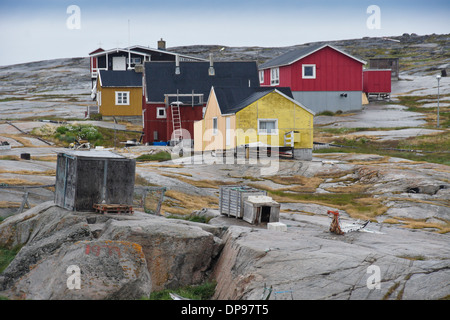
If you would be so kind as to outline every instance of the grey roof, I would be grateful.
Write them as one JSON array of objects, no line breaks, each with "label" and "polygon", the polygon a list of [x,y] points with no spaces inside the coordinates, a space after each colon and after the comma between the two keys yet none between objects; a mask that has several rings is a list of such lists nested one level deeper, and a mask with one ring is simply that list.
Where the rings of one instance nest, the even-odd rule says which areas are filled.
[{"label": "grey roof", "polygon": [[325,47],[329,47],[351,58],[356,60],[361,63],[366,64],[366,62],[351,55],[337,48],[327,44],[318,44],[314,45],[311,45],[305,48],[297,49],[292,50],[286,53],[272,59],[260,65],[259,70],[264,69],[282,66],[289,65]]},{"label": "grey roof", "polygon": [[133,70],[124,71],[110,70],[101,70],[99,73],[101,87],[142,87],[142,73],[138,73]]},{"label": "grey roof", "polygon": [[147,102],[163,102],[166,94],[190,94],[192,93],[204,95],[204,101],[207,101],[212,86],[241,88],[252,87],[259,87],[259,80],[256,62],[239,61],[219,62],[214,62],[215,75],[210,77],[208,70],[210,66],[210,62],[188,62],[184,61],[180,62],[180,74],[175,74],[175,62],[151,62],[145,62],[145,75],[146,97]]},{"label": "grey roof", "polygon": [[231,114],[235,113],[239,111],[268,94],[276,90],[281,92],[290,98],[293,99],[292,93],[290,87],[280,87],[274,88],[270,87],[248,88],[238,88],[214,87],[214,91],[216,95],[221,113],[222,115],[227,114]]}]

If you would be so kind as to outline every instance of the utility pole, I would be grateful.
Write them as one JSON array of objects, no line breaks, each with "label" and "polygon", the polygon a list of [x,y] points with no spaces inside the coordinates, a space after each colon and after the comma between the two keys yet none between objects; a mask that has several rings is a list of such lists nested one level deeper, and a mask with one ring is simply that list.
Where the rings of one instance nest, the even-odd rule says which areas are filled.
[{"label": "utility pole", "polygon": [[439,121],[440,123],[439,114],[439,109],[440,105],[439,107],[440,101],[440,83],[441,75],[437,75],[436,77],[438,82],[438,90],[437,107],[437,125],[438,129],[440,125]]}]

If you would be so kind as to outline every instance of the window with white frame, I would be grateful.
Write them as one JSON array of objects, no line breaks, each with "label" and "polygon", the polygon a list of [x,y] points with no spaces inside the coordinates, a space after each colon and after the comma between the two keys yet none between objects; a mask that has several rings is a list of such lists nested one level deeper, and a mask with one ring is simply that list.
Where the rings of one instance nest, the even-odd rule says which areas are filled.
[{"label": "window with white frame", "polygon": [[271,71],[271,85],[275,85],[279,84],[279,68],[272,68]]},{"label": "window with white frame", "polygon": [[130,104],[129,97],[129,92],[127,91],[116,91],[115,94],[115,101],[116,105],[128,105]]},{"label": "window with white frame", "polygon": [[316,65],[314,64],[303,64],[302,67],[302,78],[305,79],[315,79],[316,77]]},{"label": "window with white frame", "polygon": [[164,107],[157,107],[156,110],[156,117],[159,119],[167,118],[166,112],[166,108]]},{"label": "window with white frame", "polygon": [[260,83],[264,83],[264,70],[260,70],[262,71],[259,71],[259,79]]},{"label": "window with white frame", "polygon": [[213,117],[215,118],[212,118],[213,122],[213,135],[216,135],[218,132],[218,121],[217,117]]},{"label": "window with white frame", "polygon": [[258,119],[258,134],[267,135],[274,135],[278,134],[278,119]]},{"label": "window with white frame", "polygon": [[130,64],[140,64],[141,62],[141,58],[127,58],[127,63]]}]

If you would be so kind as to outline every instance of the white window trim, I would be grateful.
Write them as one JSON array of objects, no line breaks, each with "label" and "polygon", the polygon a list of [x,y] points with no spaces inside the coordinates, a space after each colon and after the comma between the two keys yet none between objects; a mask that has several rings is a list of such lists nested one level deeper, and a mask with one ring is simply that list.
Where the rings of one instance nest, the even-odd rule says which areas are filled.
[{"label": "white window trim", "polygon": [[[167,118],[166,109],[165,107],[157,107],[156,110],[156,118],[159,119],[165,119]],[[160,115],[159,112],[161,110],[162,110],[164,111],[164,115]]]},{"label": "white window trim", "polygon": [[[277,135],[279,134],[278,125],[278,119],[262,119],[258,118],[258,134],[261,135]],[[268,133],[264,130],[260,129],[260,122],[263,121],[275,121],[275,130],[273,132],[269,133]]]},{"label": "white window trim", "polygon": [[[316,79],[316,65],[314,64],[303,64],[302,67],[302,79]],[[312,67],[313,69],[313,75],[311,76],[306,76],[305,73],[305,67]]]},{"label": "white window trim", "polygon": [[134,57],[136,58],[127,58],[127,64],[140,64],[142,60],[141,58],[137,57],[138,58]]},{"label": "white window trim", "polygon": [[272,68],[270,69],[271,81],[271,85],[275,85],[279,84],[279,69],[278,67],[276,68]]},{"label": "white window trim", "polygon": [[264,70],[260,70],[259,73],[259,80],[260,84],[264,83],[264,72],[265,72]]},{"label": "white window trim", "polygon": [[[212,127],[213,133],[211,134],[216,135],[218,134],[218,119],[217,117],[213,117],[212,120]],[[215,126],[214,127],[214,122],[217,125]]]},{"label": "white window trim", "polygon": [[[130,105],[130,92],[128,91],[116,91],[115,94],[115,104],[118,105]],[[127,103],[122,103],[124,102],[119,103],[118,98],[120,92],[122,95],[125,94],[127,95]]]}]

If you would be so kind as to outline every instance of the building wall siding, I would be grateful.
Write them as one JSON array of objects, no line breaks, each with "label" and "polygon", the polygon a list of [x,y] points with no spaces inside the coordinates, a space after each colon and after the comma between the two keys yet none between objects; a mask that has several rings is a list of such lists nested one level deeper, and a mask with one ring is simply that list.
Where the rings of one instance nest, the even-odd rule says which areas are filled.
[{"label": "building wall siding", "polygon": [[[362,91],[332,91],[328,92],[314,91],[293,91],[293,96],[295,100],[301,102],[302,104],[316,113],[326,111],[330,111],[334,112],[339,111],[347,111],[360,110],[362,106]],[[347,97],[341,97],[341,93],[347,94]]]},{"label": "building wall siding", "polygon": [[[209,150],[222,150],[227,148],[233,148],[236,146],[235,141],[235,132],[236,126],[235,115],[222,116],[220,110],[214,91],[212,90],[210,94],[209,99],[203,121],[203,134],[201,139],[202,143],[202,149],[206,151]],[[230,118],[230,137],[231,143],[228,147],[226,144],[226,118]],[[217,118],[218,126],[217,134],[213,134],[213,118]]]},{"label": "building wall siding", "polygon": [[[157,118],[157,107],[165,107],[165,103],[156,103],[154,104],[145,104],[144,121],[144,143],[150,143],[162,141],[165,142],[170,141],[173,131],[172,117],[170,105],[166,110],[166,118]],[[194,124],[198,119],[202,119],[203,105],[198,106],[180,106],[181,126],[184,129],[189,133],[190,137],[183,136],[184,139],[194,139]],[[158,132],[157,134],[158,138],[154,140],[154,131]]]},{"label": "building wall siding", "polygon": [[[296,148],[312,148],[313,144],[313,115],[290,100],[277,93],[273,92],[262,98],[236,113],[236,138],[238,146],[250,143],[260,142],[274,146],[284,146],[284,134],[294,130],[299,131],[299,141],[293,146]],[[258,119],[278,119],[278,135],[264,135],[258,134]]]},{"label": "building wall siding", "polygon": [[[98,92],[101,92],[101,105],[99,108],[99,112],[104,116],[142,116],[142,88],[118,87],[110,88],[100,87],[98,84]],[[126,91],[130,92],[130,105],[116,105],[115,100],[115,91]]]},{"label": "building wall siding", "polygon": [[391,93],[391,70],[364,70],[363,75],[363,91],[367,93]]},{"label": "building wall siding", "polygon": [[[344,90],[351,91],[362,91],[362,64],[359,62],[331,48],[327,47],[296,62],[290,66],[291,70],[291,87],[292,91],[340,91]],[[302,64],[316,64],[316,75],[315,79],[302,79]]]}]

